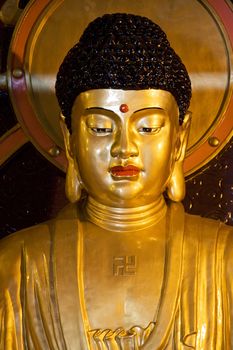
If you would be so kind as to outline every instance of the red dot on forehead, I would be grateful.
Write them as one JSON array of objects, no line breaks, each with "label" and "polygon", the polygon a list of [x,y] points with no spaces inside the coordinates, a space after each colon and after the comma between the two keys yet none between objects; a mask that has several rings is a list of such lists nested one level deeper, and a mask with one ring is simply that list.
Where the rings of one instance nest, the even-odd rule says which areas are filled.
[{"label": "red dot on forehead", "polygon": [[122,113],[125,113],[129,111],[129,108],[127,104],[121,104],[120,108],[119,108]]}]

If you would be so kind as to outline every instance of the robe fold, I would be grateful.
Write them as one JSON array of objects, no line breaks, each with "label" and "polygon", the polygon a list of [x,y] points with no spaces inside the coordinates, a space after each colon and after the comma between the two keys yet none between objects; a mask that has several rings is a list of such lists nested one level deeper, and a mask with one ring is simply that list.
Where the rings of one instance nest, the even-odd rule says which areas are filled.
[{"label": "robe fold", "polygon": [[[161,349],[174,350],[228,350],[233,349],[233,229],[217,221],[181,213],[175,203],[170,208],[172,225],[176,225],[174,237],[169,238],[169,255],[166,262],[167,276],[164,285],[164,294],[157,320],[148,320],[147,338],[144,344],[138,335],[146,331],[138,328],[135,337],[140,340],[133,342],[126,331],[124,340],[114,342],[111,337],[116,330],[108,330],[105,337],[91,338],[86,320],[83,302],[80,294],[83,289],[83,282],[80,277],[80,267],[79,258],[82,254],[80,242],[82,224],[78,216],[73,218],[60,215],[56,219],[19,232],[0,240],[0,350],[100,350],[134,350],[138,349],[153,350]],[[172,290],[171,279],[177,280]]]}]

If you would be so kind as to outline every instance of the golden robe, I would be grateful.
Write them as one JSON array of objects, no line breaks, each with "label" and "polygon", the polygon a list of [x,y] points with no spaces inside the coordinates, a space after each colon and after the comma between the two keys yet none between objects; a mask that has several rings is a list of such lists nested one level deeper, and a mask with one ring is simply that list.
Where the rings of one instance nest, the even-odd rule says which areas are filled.
[{"label": "golden robe", "polygon": [[123,334],[119,340],[119,331],[109,330],[90,331],[87,327],[82,297],[83,283],[80,278],[80,272],[83,267],[79,258],[82,254],[82,239],[85,234],[82,230],[82,221],[78,214],[73,218],[61,215],[56,219],[19,232],[0,240],[0,350],[44,350],[48,349],[65,350],[94,350],[98,349],[115,350],[119,349],[126,350],[143,349],[147,350],[166,349],[228,350],[233,349],[233,238],[232,228],[215,221],[185,214],[179,204],[172,204],[167,212],[172,227],[167,240],[167,253],[165,267],[165,274],[159,309],[155,320],[148,320],[148,328],[133,327],[130,331],[122,330]]}]

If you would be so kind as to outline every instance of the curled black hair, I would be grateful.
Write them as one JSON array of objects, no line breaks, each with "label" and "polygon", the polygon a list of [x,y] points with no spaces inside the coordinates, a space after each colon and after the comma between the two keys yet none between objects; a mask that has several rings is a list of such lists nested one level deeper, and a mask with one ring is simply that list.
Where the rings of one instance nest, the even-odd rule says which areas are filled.
[{"label": "curled black hair", "polygon": [[189,106],[191,95],[191,83],[187,71],[180,58],[171,47],[167,39],[166,35],[159,26],[147,18],[135,15],[120,13],[115,14],[107,14],[96,19],[88,25],[79,41],[68,53],[60,67],[57,77],[56,86],[56,93],[61,110],[66,119],[67,126],[71,129],[71,114],[74,101],[78,95],[82,92],[93,89],[108,88],[130,90],[139,90],[152,88],[165,90],[171,92],[175,98],[179,108],[181,123]]}]

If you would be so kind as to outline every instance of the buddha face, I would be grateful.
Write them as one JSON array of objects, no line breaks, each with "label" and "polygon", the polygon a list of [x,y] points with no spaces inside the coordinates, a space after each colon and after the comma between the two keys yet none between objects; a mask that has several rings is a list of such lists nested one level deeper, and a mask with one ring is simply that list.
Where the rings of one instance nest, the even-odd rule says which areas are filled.
[{"label": "buddha face", "polygon": [[181,147],[180,134],[180,128],[178,120],[179,113],[177,104],[172,94],[166,91],[154,89],[140,90],[97,89],[82,93],[76,98],[72,111],[72,133],[70,143],[72,157],[81,177],[83,184],[89,195],[102,204],[117,207],[130,207],[146,205],[160,198],[165,189],[176,159]]}]

